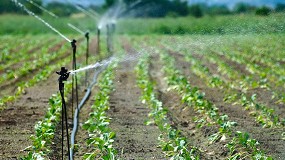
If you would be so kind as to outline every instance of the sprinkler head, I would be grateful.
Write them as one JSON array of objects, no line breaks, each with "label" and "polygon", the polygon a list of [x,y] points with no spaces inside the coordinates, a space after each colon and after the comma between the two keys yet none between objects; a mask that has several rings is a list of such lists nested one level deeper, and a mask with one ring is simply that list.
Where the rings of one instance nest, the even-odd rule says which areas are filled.
[{"label": "sprinkler head", "polygon": [[59,80],[58,78],[59,82],[67,81],[67,80],[69,76],[70,72],[67,71],[69,70],[64,67],[61,67],[61,70],[56,72],[59,76],[60,74]]},{"label": "sprinkler head", "polygon": [[76,48],[76,42],[77,42],[74,38],[71,43],[72,48]]},{"label": "sprinkler head", "polygon": [[85,35],[86,38],[89,39],[89,32],[86,32]]}]

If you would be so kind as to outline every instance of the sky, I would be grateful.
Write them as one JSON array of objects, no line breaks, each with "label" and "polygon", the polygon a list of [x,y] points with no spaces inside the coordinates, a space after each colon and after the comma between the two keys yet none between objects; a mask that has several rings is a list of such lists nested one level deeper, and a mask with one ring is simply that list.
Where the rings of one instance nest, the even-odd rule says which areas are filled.
[{"label": "sky", "polygon": [[[210,5],[219,4],[224,4],[230,7],[231,9],[236,3],[240,2],[244,2],[255,6],[260,6],[264,5],[274,7],[277,3],[281,3],[285,4],[285,0],[188,0],[189,4],[198,3],[206,3]],[[99,5],[103,4],[104,2],[104,0],[43,0],[45,4],[46,3],[53,1],[58,1],[62,2],[71,1],[84,5],[92,4]]]},{"label": "sky", "polygon": [[243,2],[251,5],[258,6],[262,6],[264,5],[274,7],[277,3],[281,3],[285,4],[285,0],[188,0],[189,4],[196,3],[202,3],[200,2],[206,3],[210,5],[219,4],[224,4],[231,8],[237,3],[239,2]]}]

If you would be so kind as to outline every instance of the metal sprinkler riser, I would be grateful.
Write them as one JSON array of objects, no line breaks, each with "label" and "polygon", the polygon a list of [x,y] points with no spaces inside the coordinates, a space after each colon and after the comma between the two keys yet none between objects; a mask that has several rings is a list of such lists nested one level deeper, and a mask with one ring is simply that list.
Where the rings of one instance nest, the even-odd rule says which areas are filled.
[{"label": "metal sprinkler riser", "polygon": [[69,76],[70,72],[68,72],[68,71],[65,67],[61,67],[61,70],[56,72],[59,76],[60,74],[59,80],[58,78],[59,84],[59,90],[62,91],[64,90],[64,83],[63,83],[65,80],[66,82]]},{"label": "metal sprinkler riser", "polygon": [[68,130],[67,113],[67,109],[64,96],[64,81],[67,81],[68,78],[70,73],[65,67],[61,67],[61,70],[56,72],[56,73],[61,76],[58,78],[59,84],[59,89],[62,101],[62,113],[61,117],[62,125],[62,160],[64,159],[64,123],[65,121],[66,134],[67,140],[68,158],[70,160],[70,152],[69,135]]},{"label": "metal sprinkler riser", "polygon": [[100,52],[100,37],[101,31],[99,27],[97,29],[97,54],[101,53]]}]

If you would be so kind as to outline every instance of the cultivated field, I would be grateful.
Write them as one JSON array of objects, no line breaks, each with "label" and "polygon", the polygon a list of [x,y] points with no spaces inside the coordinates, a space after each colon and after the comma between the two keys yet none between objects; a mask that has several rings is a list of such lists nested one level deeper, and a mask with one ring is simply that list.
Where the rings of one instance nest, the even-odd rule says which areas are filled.
[{"label": "cultivated field", "polygon": [[[284,91],[285,85],[285,35],[282,30],[272,29],[266,33],[258,32],[240,34],[234,33],[193,34],[173,35],[158,35],[154,34],[136,35],[115,35],[112,52],[108,52],[104,32],[100,42],[100,52],[98,53],[98,40],[92,32],[89,47],[89,65],[113,57],[100,67],[87,70],[87,85],[85,81],[86,71],[78,72],[79,96],[79,103],[87,90],[87,86],[96,81],[89,98],[80,110],[78,131],[75,138],[75,145],[71,146],[74,152],[74,159],[188,159],[215,160],[226,159],[283,160],[285,156],[285,96]],[[3,35],[0,39],[0,75],[0,108],[0,159],[61,159],[61,111],[62,103],[58,87],[58,76],[55,72],[64,66],[72,70],[72,52],[70,44],[59,37],[51,34],[37,34],[33,35]],[[74,108],[72,104],[72,78],[68,78],[65,89],[65,97],[68,109],[69,133],[71,133],[73,125]],[[86,41],[84,36],[74,35],[68,35],[77,39],[77,69],[85,66]],[[93,75],[98,73],[98,77]]]}]

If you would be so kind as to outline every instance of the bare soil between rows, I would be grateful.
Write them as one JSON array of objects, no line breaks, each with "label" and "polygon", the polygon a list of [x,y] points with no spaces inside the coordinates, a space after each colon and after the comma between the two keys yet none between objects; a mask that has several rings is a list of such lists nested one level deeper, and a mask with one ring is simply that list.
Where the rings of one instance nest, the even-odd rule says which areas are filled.
[{"label": "bare soil between rows", "polygon": [[136,85],[136,77],[134,71],[135,63],[121,63],[116,70],[115,87],[116,90],[111,94],[110,99],[110,110],[108,113],[112,119],[110,124],[110,128],[116,133],[116,137],[114,145],[118,152],[118,159],[135,160],[156,159],[164,159],[161,149],[157,147],[158,143],[157,139],[160,133],[160,132],[157,126],[151,125],[147,126],[144,122],[148,119],[148,114],[150,111],[147,106],[141,103],[140,98],[141,94],[140,90]]},{"label": "bare soil between rows", "polygon": [[[110,124],[111,130],[116,133],[116,138],[114,143],[114,147],[118,152],[117,159],[166,159],[163,154],[160,148],[157,147],[158,143],[157,139],[160,132],[156,125],[147,126],[144,122],[148,119],[149,110],[146,105],[142,104],[139,98],[141,95],[140,89],[136,86],[136,76],[133,69],[137,62],[125,62],[119,64],[116,72],[114,84],[115,90],[110,97],[110,109],[107,115],[112,118]],[[53,74],[49,79],[33,87],[28,88],[26,93],[0,113],[0,159],[16,159],[20,156],[28,153],[22,149],[32,144],[29,138],[34,132],[34,124],[43,118],[48,106],[48,100],[52,94],[57,93],[57,75]],[[197,116],[194,110],[181,103],[179,96],[175,93],[166,91],[167,87],[158,57],[152,57],[150,72],[152,78],[156,81],[159,94],[159,99],[169,111],[169,119],[172,126],[182,131],[182,135],[188,138],[189,144],[195,146],[201,149],[201,159],[209,159],[217,160],[225,158],[228,151],[224,148],[225,142],[210,144],[208,142],[208,136],[216,132],[217,128],[213,126],[208,126],[197,129],[193,117]],[[238,122],[239,126],[235,130],[245,131],[249,132],[252,137],[258,140],[261,144],[261,148],[278,160],[282,160],[285,156],[284,153],[285,147],[284,142],[280,138],[280,134],[284,131],[281,129],[269,129],[263,128],[256,124],[253,118],[239,106],[232,106],[223,102],[223,92],[218,89],[209,88],[204,81],[193,73],[190,69],[190,64],[177,54],[171,53],[177,61],[177,67],[185,74],[192,85],[197,87],[202,91],[206,93],[206,98],[218,106],[220,113],[228,114],[231,120]],[[78,134],[75,141],[81,146],[80,150],[75,155],[74,159],[82,159],[82,155],[91,150],[84,144],[88,134],[79,127]],[[94,103],[93,96],[99,89],[95,88],[80,114],[80,125],[85,122],[91,110],[90,106]],[[58,126],[58,131],[54,140],[53,152],[50,159],[59,159],[61,146],[60,135],[60,127]],[[213,74],[218,72],[215,65],[209,65]],[[131,51],[131,47],[126,42],[125,47],[126,51]],[[83,88],[80,88],[80,98],[84,94]],[[240,69],[241,73],[246,70]]]},{"label": "bare soil between rows", "polygon": [[[0,159],[7,160],[14,159],[18,159],[22,156],[26,156],[30,149],[26,149],[26,147],[31,146],[32,142],[30,136],[35,133],[34,128],[35,124],[39,121],[43,119],[47,111],[49,104],[49,98],[58,91],[58,75],[54,73],[49,76],[47,80],[41,82],[32,87],[27,88],[24,94],[18,98],[15,102],[7,104],[7,106],[4,110],[0,112]],[[57,51],[63,44],[59,44],[53,48],[52,47],[52,51]],[[57,59],[49,63],[52,64],[57,63]],[[69,54],[65,53],[63,57],[65,57]],[[22,81],[27,80],[22,78],[21,78]],[[25,77],[26,79],[31,78],[29,77]],[[11,86],[12,91],[14,87]],[[58,144],[55,145],[60,145],[60,143]]]},{"label": "bare soil between rows", "polygon": [[[269,155],[273,155],[274,159],[281,160],[285,157],[284,152],[285,148],[284,141],[280,135],[285,131],[281,128],[264,128],[256,123],[253,117],[251,117],[247,111],[243,109],[243,107],[239,105],[232,105],[224,102],[223,100],[224,94],[222,90],[217,88],[212,88],[208,87],[204,79],[202,79],[194,74],[189,68],[191,68],[191,64],[185,61],[185,59],[177,54],[172,52],[170,56],[174,56],[177,62],[177,66],[176,66],[179,70],[183,71],[183,74],[187,75],[189,81],[193,86],[198,87],[201,91],[205,93],[205,98],[216,105],[219,109],[220,113],[228,115],[231,121],[234,121],[238,123],[238,127],[235,127],[235,131],[248,132],[252,138],[256,139],[260,144],[260,148],[265,151]],[[218,74],[217,68],[208,61],[202,62],[209,67],[212,74]],[[262,95],[262,91],[260,94]]]}]

